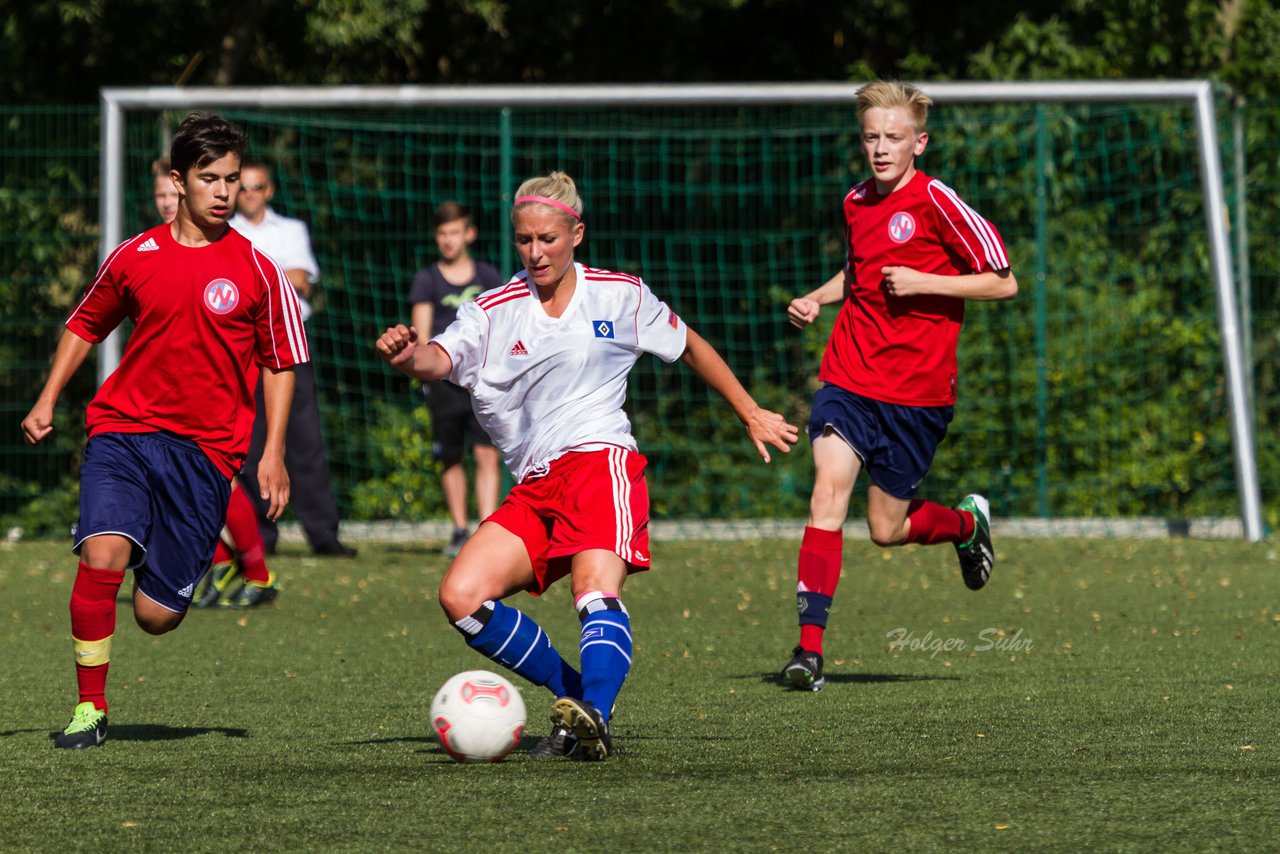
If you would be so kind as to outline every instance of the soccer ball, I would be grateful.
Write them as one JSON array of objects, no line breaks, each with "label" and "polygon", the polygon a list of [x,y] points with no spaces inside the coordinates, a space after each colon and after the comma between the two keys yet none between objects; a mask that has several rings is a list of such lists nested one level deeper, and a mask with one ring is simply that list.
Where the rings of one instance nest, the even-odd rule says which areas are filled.
[{"label": "soccer ball", "polygon": [[520,742],[526,722],[526,711],[521,695],[514,685],[502,676],[484,670],[473,670],[460,673],[448,679],[435,695],[430,710],[432,728],[445,751],[455,760],[464,763],[497,762],[506,757]]}]

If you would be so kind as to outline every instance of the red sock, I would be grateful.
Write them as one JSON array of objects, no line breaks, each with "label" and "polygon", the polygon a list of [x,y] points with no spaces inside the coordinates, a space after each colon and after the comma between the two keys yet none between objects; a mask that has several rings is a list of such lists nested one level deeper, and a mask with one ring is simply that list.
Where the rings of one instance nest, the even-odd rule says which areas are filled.
[{"label": "red sock", "polygon": [[[125,574],[123,570],[117,571],[93,568],[81,562],[78,567],[70,602],[71,625],[73,638],[79,641],[98,641],[113,636],[116,621],[116,596]],[[97,709],[106,712],[108,708],[105,696],[105,688],[109,666],[109,661],[93,666],[84,666],[77,662],[76,669],[80,703],[92,701]]]},{"label": "red sock", "polygon": [[[842,531],[829,531],[806,525],[798,558],[798,591],[815,593],[829,601],[837,588],[841,569],[843,537]],[[802,622],[800,626],[800,647],[821,654],[826,614],[822,613],[821,622]]]},{"label": "red sock", "polygon": [[234,553],[230,547],[220,537],[215,548],[215,552],[211,563],[215,565],[229,563],[234,560]]},{"label": "red sock", "polygon": [[974,522],[972,514],[965,511],[944,507],[938,504],[917,499],[910,502],[908,514],[909,527],[907,542],[929,545],[947,542],[953,543],[966,541],[973,534]]},{"label": "red sock", "polygon": [[236,551],[239,555],[242,574],[246,580],[256,581],[266,584],[270,582],[270,573],[265,561],[265,552],[258,526],[257,513],[251,499],[238,482],[233,486],[227,509],[226,526],[230,532]]}]

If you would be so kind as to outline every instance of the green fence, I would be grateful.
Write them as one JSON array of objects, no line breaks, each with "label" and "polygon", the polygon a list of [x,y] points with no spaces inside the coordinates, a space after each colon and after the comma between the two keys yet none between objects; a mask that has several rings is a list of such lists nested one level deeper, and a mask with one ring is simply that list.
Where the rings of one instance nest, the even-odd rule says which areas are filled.
[{"label": "green fence", "polygon": [[[377,361],[370,344],[382,326],[407,318],[405,296],[414,272],[434,257],[431,210],[442,199],[459,199],[476,210],[481,234],[475,254],[513,273],[506,200],[520,179],[558,167],[574,175],[586,199],[587,238],[578,256],[592,265],[638,273],[717,347],[762,402],[804,422],[829,321],[802,334],[785,323],[785,302],[827,279],[842,263],[840,200],[863,172],[849,108],[791,107],[229,112],[249,130],[255,152],[278,166],[277,210],[310,222],[324,287],[310,331],[336,488],[347,519],[443,518],[427,417],[408,381]],[[1002,231],[1022,287],[1018,301],[969,307],[961,348],[960,404],[922,494],[947,503],[981,489],[1001,516],[1133,518],[1235,515],[1237,499],[1191,108],[1171,105],[1024,105],[935,108],[923,170],[943,178]],[[38,390],[61,321],[96,264],[98,120],[94,108],[0,109],[6,229],[0,275],[4,335],[0,403],[12,429],[0,441],[0,514],[30,530],[61,530],[74,518],[73,487],[83,405],[92,388],[92,370],[79,377],[60,408],[58,441],[45,449],[24,449],[16,426]],[[804,518],[812,472],[807,447],[768,468],[757,463],[731,412],[683,368],[646,359],[633,374],[630,413],[650,464],[656,518]],[[1277,230],[1276,104],[1252,104],[1244,112],[1250,179],[1250,313],[1259,424],[1270,424],[1276,389]],[[175,117],[131,112],[127,124],[130,233],[151,224],[149,164]],[[1279,521],[1280,457],[1264,431],[1257,445],[1267,524]],[[1232,138],[1224,115],[1224,149]]]}]

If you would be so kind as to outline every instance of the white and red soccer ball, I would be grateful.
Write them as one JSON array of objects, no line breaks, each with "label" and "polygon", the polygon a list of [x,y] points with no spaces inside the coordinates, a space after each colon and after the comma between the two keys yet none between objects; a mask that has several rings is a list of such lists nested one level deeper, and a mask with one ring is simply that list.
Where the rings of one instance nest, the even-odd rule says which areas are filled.
[{"label": "white and red soccer ball", "polygon": [[455,760],[464,763],[497,762],[509,755],[520,742],[526,722],[526,712],[522,697],[514,685],[502,676],[484,670],[473,670],[460,673],[448,679],[435,695],[430,708],[430,717],[433,730],[445,751]]}]

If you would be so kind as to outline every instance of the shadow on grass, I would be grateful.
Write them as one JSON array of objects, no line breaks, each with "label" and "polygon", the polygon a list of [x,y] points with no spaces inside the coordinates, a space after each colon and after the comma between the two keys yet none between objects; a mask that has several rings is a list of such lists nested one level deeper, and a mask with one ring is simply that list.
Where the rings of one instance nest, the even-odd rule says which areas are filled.
[{"label": "shadow on grass", "polygon": [[346,742],[349,744],[366,745],[381,744],[398,744],[403,743],[410,744],[414,743],[437,744],[436,739],[432,736],[405,736],[401,737],[392,737]]},{"label": "shadow on grass", "polygon": [[[922,681],[959,681],[959,676],[940,676],[875,673],[828,673],[824,674],[826,682],[844,684],[869,684],[900,683]],[[790,683],[780,677],[776,671],[757,674],[761,682],[792,690]],[[752,675],[744,675],[735,678],[750,679]]]},{"label": "shadow on grass", "polygon": [[[165,741],[187,739],[209,734],[218,734],[230,738],[249,738],[248,730],[241,728],[213,727],[175,727],[157,724],[138,724],[136,725],[113,725],[109,727],[108,741]],[[54,739],[58,733],[49,733],[50,740]]]},{"label": "shadow on grass", "polygon": [[445,541],[428,539],[417,542],[399,543],[393,543],[380,546],[380,550],[392,554],[402,554],[417,555],[428,558],[434,557],[446,562],[453,559],[444,554]]}]

